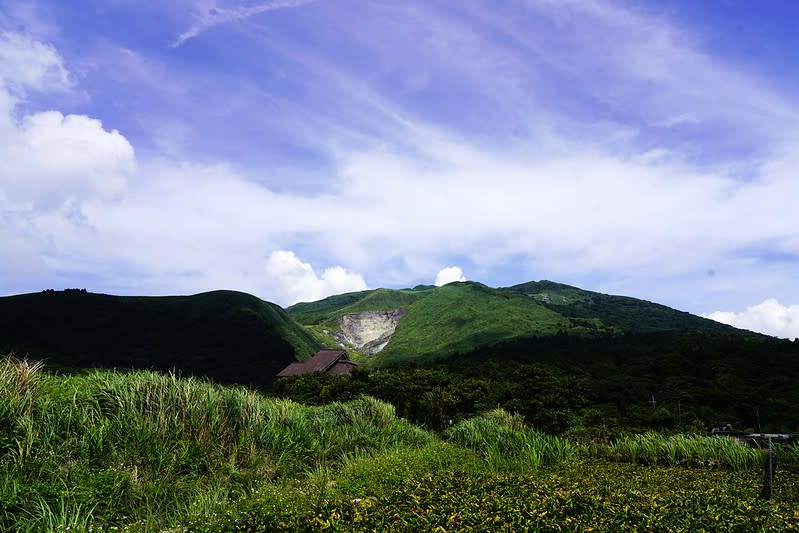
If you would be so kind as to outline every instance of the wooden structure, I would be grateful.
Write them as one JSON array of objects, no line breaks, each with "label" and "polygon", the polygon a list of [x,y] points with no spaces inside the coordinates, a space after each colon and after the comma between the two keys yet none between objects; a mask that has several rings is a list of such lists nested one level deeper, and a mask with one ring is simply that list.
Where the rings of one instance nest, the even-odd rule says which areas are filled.
[{"label": "wooden structure", "polygon": [[342,350],[322,350],[306,361],[302,362],[293,362],[276,375],[279,377],[283,377],[299,375],[314,372],[321,372],[334,375],[346,374],[350,374],[352,370],[357,364],[348,358],[346,351]]}]

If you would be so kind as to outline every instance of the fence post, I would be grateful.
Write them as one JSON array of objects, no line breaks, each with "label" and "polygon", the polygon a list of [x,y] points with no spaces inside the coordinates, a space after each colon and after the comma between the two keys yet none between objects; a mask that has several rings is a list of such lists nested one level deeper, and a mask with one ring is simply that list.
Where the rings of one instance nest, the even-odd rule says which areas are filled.
[{"label": "fence post", "polygon": [[776,465],[776,456],[772,448],[772,440],[770,436],[768,439],[768,452],[765,464],[765,474],[762,492],[762,499],[771,500],[773,495],[773,484],[774,472]]}]

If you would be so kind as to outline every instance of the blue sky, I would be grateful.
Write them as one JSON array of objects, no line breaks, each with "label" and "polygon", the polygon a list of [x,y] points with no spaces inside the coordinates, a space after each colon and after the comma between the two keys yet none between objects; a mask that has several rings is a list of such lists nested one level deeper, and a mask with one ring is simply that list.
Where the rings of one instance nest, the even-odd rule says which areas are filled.
[{"label": "blue sky", "polygon": [[603,292],[631,295],[780,336],[799,337],[799,74],[798,3],[779,1],[474,0],[469,2],[362,0],[142,0],[0,1],[0,277],[0,295],[71,286],[118,294],[184,294],[219,288],[239,289],[282,304],[368,287],[400,287],[465,278],[497,286],[548,278]]}]

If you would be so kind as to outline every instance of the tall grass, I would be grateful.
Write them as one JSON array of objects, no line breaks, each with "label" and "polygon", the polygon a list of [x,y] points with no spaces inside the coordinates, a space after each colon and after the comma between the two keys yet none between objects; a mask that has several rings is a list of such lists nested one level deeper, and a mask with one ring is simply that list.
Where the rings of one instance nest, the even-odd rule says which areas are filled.
[{"label": "tall grass", "polygon": [[484,458],[494,470],[503,471],[536,470],[544,466],[549,466],[572,458],[577,454],[574,446],[564,439],[539,432],[525,426],[522,417],[516,414],[512,415],[501,409],[495,409],[480,416],[462,421],[448,430],[447,435],[450,441],[475,451]]},{"label": "tall grass", "polygon": [[146,522],[154,530],[202,513],[248,494],[267,483],[289,478],[303,478],[312,469],[333,467],[349,454],[421,446],[435,439],[430,434],[398,419],[391,405],[369,397],[317,407],[304,406],[290,401],[267,398],[241,387],[222,387],[200,380],[146,372],[124,374],[98,371],[81,376],[59,377],[45,374],[40,364],[8,357],[0,359],[0,531],[61,529],[80,530],[93,523],[100,529],[136,521]]},{"label": "tall grass", "polygon": [[678,435],[666,436],[651,432],[647,433],[625,436],[607,445],[599,445],[591,448],[590,455],[616,461],[653,465],[718,467],[739,470],[758,468],[763,464],[765,454],[762,450],[751,447],[732,439],[712,436]]}]

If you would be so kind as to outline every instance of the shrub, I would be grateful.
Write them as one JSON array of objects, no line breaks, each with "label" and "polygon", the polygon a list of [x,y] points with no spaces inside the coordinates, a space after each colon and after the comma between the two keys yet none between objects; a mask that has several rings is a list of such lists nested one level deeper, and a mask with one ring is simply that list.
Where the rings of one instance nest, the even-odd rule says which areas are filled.
[{"label": "shrub", "polygon": [[576,449],[567,441],[561,438],[544,434],[524,426],[520,417],[498,409],[480,416],[465,420],[450,428],[446,434],[450,441],[475,451],[497,470],[521,470],[530,469],[535,470],[543,466],[553,465],[576,456]]}]

